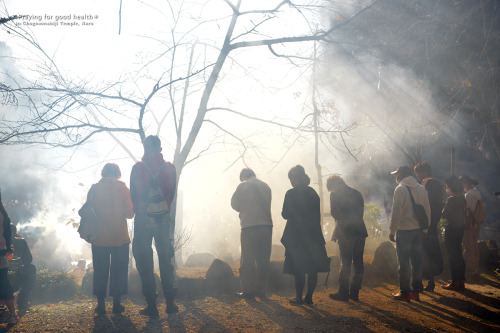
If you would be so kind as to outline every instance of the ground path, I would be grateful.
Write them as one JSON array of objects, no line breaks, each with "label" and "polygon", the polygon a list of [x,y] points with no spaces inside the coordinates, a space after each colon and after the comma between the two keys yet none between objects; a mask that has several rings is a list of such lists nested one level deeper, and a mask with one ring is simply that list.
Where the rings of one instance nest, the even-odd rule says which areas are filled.
[{"label": "ground path", "polygon": [[14,326],[0,325],[0,332],[399,332],[403,331],[416,332],[440,331],[447,332],[500,332],[500,282],[498,278],[483,275],[477,284],[467,284],[468,290],[461,293],[446,290],[436,287],[436,292],[423,294],[420,301],[404,302],[391,299],[390,294],[398,287],[387,284],[371,288],[365,287],[360,294],[360,302],[341,302],[332,300],[327,296],[332,290],[319,290],[314,297],[314,306],[293,306],[287,303],[291,295],[281,295],[271,294],[267,299],[243,300],[234,295],[212,296],[202,296],[193,298],[181,297],[178,301],[180,312],[170,316],[164,312],[166,304],[160,304],[160,318],[152,319],[138,315],[138,310],[143,306],[129,300],[125,300],[126,311],[120,315],[114,315],[109,311],[106,315],[98,316],[94,314],[95,301],[87,297],[81,297],[73,301],[33,306],[29,312],[25,313],[18,324]]}]

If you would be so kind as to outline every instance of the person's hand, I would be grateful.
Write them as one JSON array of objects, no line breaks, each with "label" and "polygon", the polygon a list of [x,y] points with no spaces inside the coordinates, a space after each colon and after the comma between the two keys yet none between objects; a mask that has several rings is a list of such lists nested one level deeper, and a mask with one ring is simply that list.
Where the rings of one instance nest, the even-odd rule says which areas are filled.
[{"label": "person's hand", "polygon": [[423,240],[426,240],[428,235],[428,231],[427,230],[423,230]]},{"label": "person's hand", "polygon": [[389,239],[393,242],[395,242],[395,235],[394,234],[390,234],[389,237]]}]

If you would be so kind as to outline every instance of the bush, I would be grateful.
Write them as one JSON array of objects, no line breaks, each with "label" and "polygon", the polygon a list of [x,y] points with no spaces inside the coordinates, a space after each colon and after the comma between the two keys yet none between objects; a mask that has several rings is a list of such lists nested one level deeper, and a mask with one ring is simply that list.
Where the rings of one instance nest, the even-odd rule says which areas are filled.
[{"label": "bush", "polygon": [[32,302],[35,303],[53,303],[61,301],[70,300],[74,297],[77,292],[78,288],[72,276],[64,272],[50,269],[42,269],[37,271],[35,288],[33,289]]}]

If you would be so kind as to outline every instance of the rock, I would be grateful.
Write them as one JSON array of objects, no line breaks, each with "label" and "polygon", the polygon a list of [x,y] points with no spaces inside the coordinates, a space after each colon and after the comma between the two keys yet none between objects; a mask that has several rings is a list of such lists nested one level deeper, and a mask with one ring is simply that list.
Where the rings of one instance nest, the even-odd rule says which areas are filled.
[{"label": "rock", "polygon": [[206,280],[203,278],[180,278],[177,283],[178,287],[178,295],[187,295],[196,296],[205,295],[206,285]]},{"label": "rock", "polygon": [[212,254],[208,253],[195,253],[191,255],[190,254],[185,263],[186,268],[187,267],[208,267],[211,265],[215,258]]},{"label": "rock", "polygon": [[232,270],[230,266],[225,262],[219,259],[215,259],[210,266],[206,274],[206,290],[208,294],[228,294],[234,292],[235,278]]},{"label": "rock", "polygon": [[373,260],[372,265],[374,276],[373,278],[382,282],[393,282],[398,280],[398,264],[396,250],[391,241],[386,241],[381,243],[375,251]]}]

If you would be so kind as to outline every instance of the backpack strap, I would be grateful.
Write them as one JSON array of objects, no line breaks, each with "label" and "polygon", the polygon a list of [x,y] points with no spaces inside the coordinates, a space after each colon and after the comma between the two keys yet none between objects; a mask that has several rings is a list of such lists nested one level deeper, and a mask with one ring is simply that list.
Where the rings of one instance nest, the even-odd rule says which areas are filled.
[{"label": "backpack strap", "polygon": [[413,206],[414,205],[416,204],[412,194],[409,186],[405,185],[406,188],[408,189]]},{"label": "backpack strap", "polygon": [[156,181],[160,174],[163,168],[166,164],[166,163],[164,160],[158,171],[156,175],[157,176],[154,176],[151,170],[145,161],[144,164],[148,172],[153,179],[155,181]]}]

